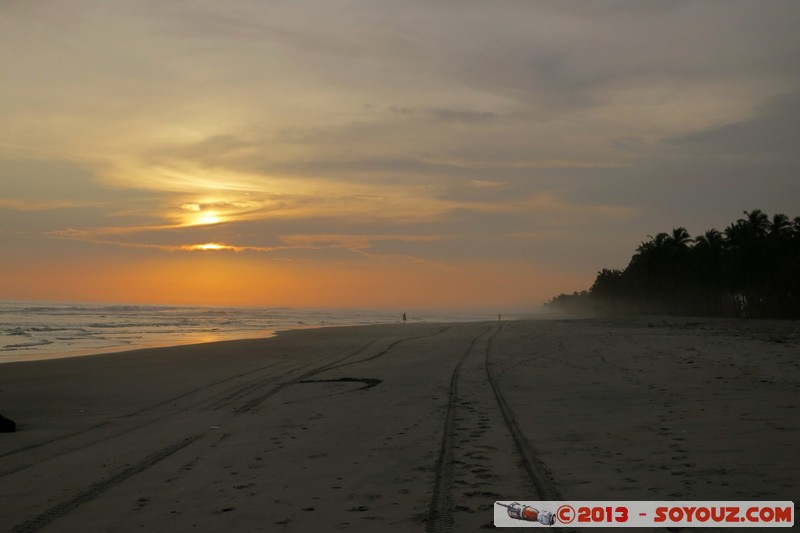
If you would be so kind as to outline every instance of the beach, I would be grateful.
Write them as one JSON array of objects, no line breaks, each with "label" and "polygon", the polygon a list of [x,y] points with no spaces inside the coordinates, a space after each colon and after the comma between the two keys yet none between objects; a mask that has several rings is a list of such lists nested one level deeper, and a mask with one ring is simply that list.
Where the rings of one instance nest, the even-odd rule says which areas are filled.
[{"label": "beach", "polygon": [[17,422],[17,432],[0,434],[0,529],[12,531],[303,531],[343,529],[357,531],[469,531],[491,526],[495,500],[789,500],[796,496],[800,477],[800,412],[800,327],[797,322],[645,317],[641,318],[396,324],[287,331],[267,339],[231,341],[0,365],[0,413]]}]

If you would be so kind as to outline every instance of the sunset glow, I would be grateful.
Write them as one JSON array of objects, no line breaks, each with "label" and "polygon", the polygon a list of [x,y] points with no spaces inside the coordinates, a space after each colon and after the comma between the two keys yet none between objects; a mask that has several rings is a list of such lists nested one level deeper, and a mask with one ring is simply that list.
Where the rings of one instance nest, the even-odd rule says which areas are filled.
[{"label": "sunset glow", "polygon": [[3,3],[0,13],[0,66],[8,82],[0,86],[0,299],[32,299],[301,306],[532,309],[554,294],[588,288],[599,268],[622,267],[644,237],[682,223],[693,233],[726,223],[748,209],[793,213],[800,199],[797,147],[800,101],[795,57],[800,56],[795,28],[785,21],[798,19],[797,3],[699,3],[631,6],[610,0],[585,5],[536,2],[483,3],[321,2],[140,3],[126,0],[86,0],[67,10],[49,1]]},{"label": "sunset glow", "polygon": [[214,243],[207,243],[205,244],[193,245],[191,249],[207,251],[212,250],[217,250],[230,249],[232,248],[222,244]]},{"label": "sunset glow", "polygon": [[214,211],[205,212],[199,213],[195,216],[194,215],[192,222],[188,225],[208,225],[217,224],[222,222],[222,218]]}]

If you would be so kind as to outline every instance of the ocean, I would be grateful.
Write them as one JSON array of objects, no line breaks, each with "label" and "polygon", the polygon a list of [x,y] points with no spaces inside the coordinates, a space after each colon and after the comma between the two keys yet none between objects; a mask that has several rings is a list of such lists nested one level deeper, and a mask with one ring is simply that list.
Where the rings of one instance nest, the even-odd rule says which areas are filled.
[{"label": "ocean", "polygon": [[[135,305],[118,305],[83,303],[0,302],[0,363],[105,353],[142,348],[272,336],[276,331],[316,327],[396,323],[402,321],[402,312],[343,310],[315,310],[280,308],[195,307],[187,306]],[[425,314],[416,315],[409,313],[409,322],[459,321],[490,320],[490,315]]]}]

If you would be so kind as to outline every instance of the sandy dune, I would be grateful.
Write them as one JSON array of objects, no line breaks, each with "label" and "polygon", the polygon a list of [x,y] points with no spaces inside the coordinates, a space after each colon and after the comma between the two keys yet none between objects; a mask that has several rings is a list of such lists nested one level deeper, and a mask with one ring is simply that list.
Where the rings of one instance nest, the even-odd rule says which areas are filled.
[{"label": "sandy dune", "polygon": [[0,364],[0,412],[18,422],[18,432],[0,435],[0,528],[12,531],[306,531],[340,529],[371,531],[467,531],[491,526],[494,500],[792,499],[797,494],[800,463],[798,398],[800,391],[800,331],[796,323],[649,319],[390,325],[286,332],[273,339],[228,342],[37,362]]}]

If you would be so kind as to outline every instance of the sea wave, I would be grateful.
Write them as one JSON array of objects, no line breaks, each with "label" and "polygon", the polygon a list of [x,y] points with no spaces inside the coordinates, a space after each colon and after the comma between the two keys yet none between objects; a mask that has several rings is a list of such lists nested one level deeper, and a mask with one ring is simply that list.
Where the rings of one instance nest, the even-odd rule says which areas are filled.
[{"label": "sea wave", "polygon": [[[357,325],[398,322],[402,314],[359,310],[295,310],[288,308],[189,307],[130,304],[106,304],[39,302],[16,302],[0,301],[0,351],[6,354],[16,351],[17,355],[3,355],[1,362],[105,352],[149,346],[161,346],[269,336],[276,331],[304,327]],[[412,318],[427,321],[451,320],[455,318],[426,315]]]},{"label": "sea wave", "polygon": [[32,348],[52,344],[52,341],[45,339],[38,339],[40,340],[33,341],[29,343],[9,344],[6,345],[2,348],[0,348],[0,351],[7,351],[23,349]]}]

